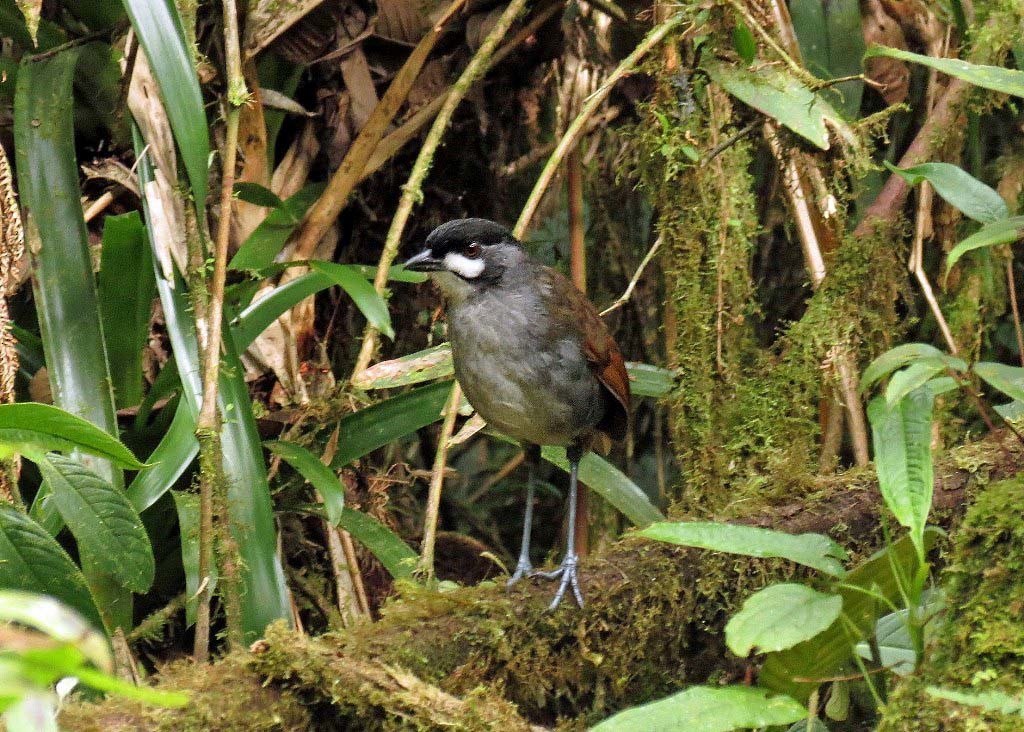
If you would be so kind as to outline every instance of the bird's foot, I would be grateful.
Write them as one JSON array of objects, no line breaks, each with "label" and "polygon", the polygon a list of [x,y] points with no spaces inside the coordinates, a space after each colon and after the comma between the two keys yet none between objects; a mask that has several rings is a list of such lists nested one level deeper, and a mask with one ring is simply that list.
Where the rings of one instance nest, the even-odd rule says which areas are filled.
[{"label": "bird's foot", "polygon": [[510,587],[512,586],[524,577],[530,576],[534,575],[533,567],[528,558],[524,557],[520,557],[517,564],[514,572],[508,580],[505,587]]},{"label": "bird's foot", "polygon": [[578,565],[579,559],[576,553],[567,554],[559,568],[550,572],[537,572],[530,576],[553,580],[560,579],[560,583],[554,598],[548,608],[549,612],[555,610],[559,605],[567,590],[571,587],[575,599],[580,608],[584,607],[584,602],[579,583]]}]

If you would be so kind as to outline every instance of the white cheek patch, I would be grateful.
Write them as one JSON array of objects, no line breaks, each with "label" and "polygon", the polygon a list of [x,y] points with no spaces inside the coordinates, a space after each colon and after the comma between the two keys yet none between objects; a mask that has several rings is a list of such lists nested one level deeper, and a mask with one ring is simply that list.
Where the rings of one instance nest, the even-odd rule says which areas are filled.
[{"label": "white cheek patch", "polygon": [[451,271],[466,279],[473,279],[479,276],[483,271],[485,267],[485,262],[481,259],[471,259],[461,254],[454,252],[450,252],[444,256],[444,263],[446,268]]}]

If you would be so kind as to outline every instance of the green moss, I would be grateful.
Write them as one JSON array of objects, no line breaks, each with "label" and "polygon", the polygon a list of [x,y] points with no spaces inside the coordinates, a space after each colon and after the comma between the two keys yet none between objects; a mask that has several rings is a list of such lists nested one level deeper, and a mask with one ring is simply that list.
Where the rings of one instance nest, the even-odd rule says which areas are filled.
[{"label": "green moss", "polygon": [[955,536],[949,567],[945,573],[949,612],[935,646],[929,652],[920,674],[899,685],[884,713],[880,732],[936,732],[946,730],[1011,732],[1022,729],[1022,720],[932,698],[923,691],[927,685],[969,691],[998,690],[1020,697],[1024,692],[1024,594],[1020,581],[1024,574],[1024,523],[1017,508],[1024,506],[1024,477],[993,483],[978,497]]}]

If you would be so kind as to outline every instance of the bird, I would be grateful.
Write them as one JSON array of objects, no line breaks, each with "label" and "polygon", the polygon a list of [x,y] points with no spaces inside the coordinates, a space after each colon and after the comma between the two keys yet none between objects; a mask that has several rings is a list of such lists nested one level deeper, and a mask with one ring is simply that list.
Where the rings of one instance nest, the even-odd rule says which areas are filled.
[{"label": "bird", "polygon": [[[630,420],[631,391],[622,353],[593,305],[563,274],[531,257],[507,228],[486,218],[463,218],[442,223],[427,236],[423,249],[404,262],[405,269],[427,273],[443,294],[456,378],[472,408],[492,427],[522,443],[529,470],[520,554],[508,587],[526,576],[560,580],[549,610],[556,609],[569,589],[581,609],[584,605],[575,540],[579,464],[584,455],[595,448],[606,453],[612,441],[625,438]],[[534,572],[529,556],[533,516],[534,482],[541,446],[565,446],[570,468],[566,549],[561,565],[553,572]]]}]

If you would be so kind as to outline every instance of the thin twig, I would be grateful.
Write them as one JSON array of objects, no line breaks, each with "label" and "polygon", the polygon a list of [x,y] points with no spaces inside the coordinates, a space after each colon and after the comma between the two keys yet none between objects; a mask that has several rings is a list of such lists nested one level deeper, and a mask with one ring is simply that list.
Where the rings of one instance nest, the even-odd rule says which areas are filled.
[{"label": "thin twig", "polygon": [[[386,288],[389,270],[398,252],[405,227],[414,205],[421,196],[422,185],[432,165],[434,155],[456,109],[473,85],[492,65],[497,45],[526,5],[526,0],[511,0],[447,96],[421,148],[394,215],[379,261],[374,283],[377,292],[383,294]],[[360,351],[352,374],[358,374],[367,368],[376,350],[379,332],[369,324],[365,330]]]},{"label": "thin twig", "polygon": [[587,122],[609,95],[617,82],[634,68],[639,61],[685,19],[684,13],[677,13],[651,30],[636,48],[619,65],[597,90],[588,99],[580,112],[568,127],[538,178],[513,230],[513,234],[518,238],[522,238],[554,176],[567,154],[575,148]]},{"label": "thin twig", "polygon": [[1008,291],[1020,359],[1022,367],[1024,365],[1024,331],[1022,331],[1022,326],[1017,297],[1013,268],[1012,252],[1010,252],[1006,261],[1006,271]]},{"label": "thin twig", "polygon": [[724,151],[755,130],[763,122],[759,119],[751,122],[732,135],[713,147],[700,161],[700,166],[704,166],[713,160]]},{"label": "thin twig", "polygon": [[942,312],[924,268],[923,261],[923,244],[927,219],[930,213],[933,197],[933,191],[931,185],[925,181],[920,184],[918,195],[918,207],[915,219],[915,229],[909,267],[918,281],[925,299],[935,318],[950,351],[954,355],[958,355],[958,349],[949,326]]},{"label": "thin twig", "polygon": [[[219,218],[215,243],[213,273],[208,283],[209,299],[206,346],[203,356],[203,397],[196,423],[196,433],[205,456],[200,474],[200,576],[205,577],[212,571],[215,528],[213,524],[215,493],[223,482],[219,446],[221,425],[217,404],[220,369],[221,336],[229,237],[237,152],[240,109],[247,95],[241,68],[238,21],[235,0],[224,0],[223,7],[226,75],[228,80],[225,142],[222,158],[222,175]],[[211,583],[199,598],[194,646],[194,658],[201,663],[208,659],[210,633]],[[229,558],[222,564],[221,574],[228,582],[223,588],[229,640],[237,645],[241,638],[241,629],[230,587],[233,562]],[[225,557],[230,549],[224,546]]]},{"label": "thin twig", "polygon": [[436,540],[436,531],[449,442],[454,428],[462,393],[458,382],[454,382],[448,399],[432,470],[424,519],[424,530],[417,572],[428,581],[434,577],[434,552]]},{"label": "thin twig", "polygon": [[623,306],[629,301],[636,286],[643,273],[661,246],[663,237],[659,236],[644,256],[622,295],[606,308],[600,312],[600,316],[604,316]]}]

